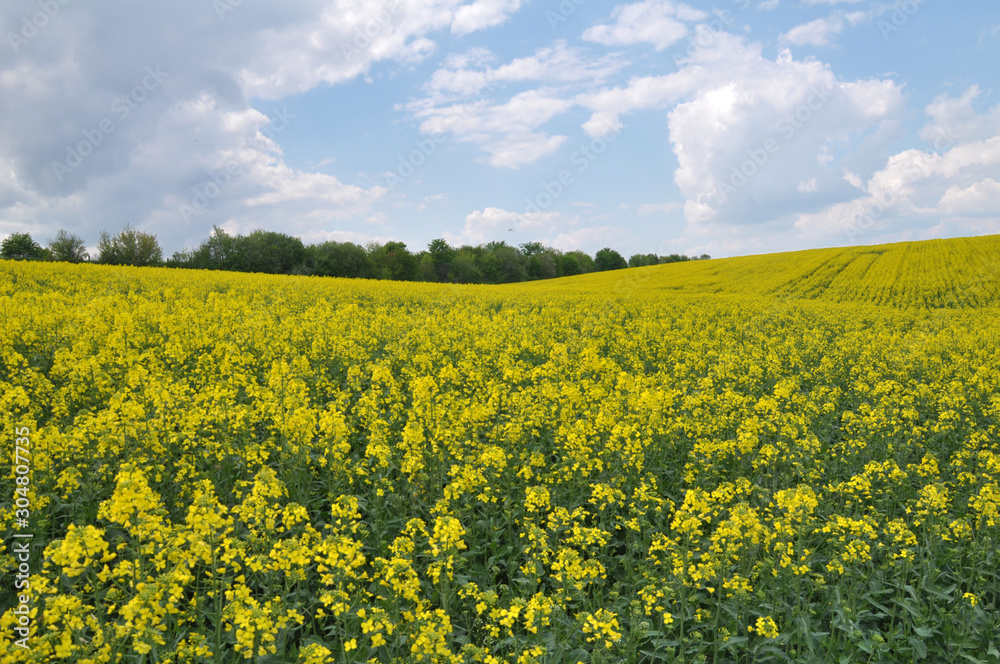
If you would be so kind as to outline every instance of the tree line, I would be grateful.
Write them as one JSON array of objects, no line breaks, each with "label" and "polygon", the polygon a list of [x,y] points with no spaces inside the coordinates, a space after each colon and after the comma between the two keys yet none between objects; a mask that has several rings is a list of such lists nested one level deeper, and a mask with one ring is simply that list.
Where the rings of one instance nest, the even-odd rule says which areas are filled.
[{"label": "tree line", "polygon": [[411,252],[403,242],[371,242],[364,246],[349,242],[328,241],[307,246],[297,237],[274,231],[256,230],[246,235],[231,235],[218,227],[195,249],[176,252],[165,261],[156,236],[127,226],[116,235],[101,232],[96,256],[89,255],[81,238],[62,230],[45,246],[40,245],[27,233],[16,233],[7,237],[0,246],[0,258],[8,259],[89,262],[113,265],[156,266],[228,271],[431,282],[499,284],[560,277],[594,272],[710,258],[706,253],[696,257],[681,255],[634,254],[627,261],[618,251],[605,247],[592,256],[582,251],[562,251],[534,241],[512,246],[503,241],[453,247],[444,239],[433,239],[425,250]]}]

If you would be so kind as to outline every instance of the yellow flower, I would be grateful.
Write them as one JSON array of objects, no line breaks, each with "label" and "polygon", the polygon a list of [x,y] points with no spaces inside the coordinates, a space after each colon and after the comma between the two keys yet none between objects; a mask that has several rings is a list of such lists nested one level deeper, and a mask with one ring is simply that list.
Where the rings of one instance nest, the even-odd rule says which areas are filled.
[{"label": "yellow flower", "polygon": [[755,626],[753,625],[748,626],[748,631],[752,633],[755,631],[761,636],[767,638],[777,638],[779,635],[779,631],[776,623],[771,616],[766,617],[761,617],[757,618]]}]

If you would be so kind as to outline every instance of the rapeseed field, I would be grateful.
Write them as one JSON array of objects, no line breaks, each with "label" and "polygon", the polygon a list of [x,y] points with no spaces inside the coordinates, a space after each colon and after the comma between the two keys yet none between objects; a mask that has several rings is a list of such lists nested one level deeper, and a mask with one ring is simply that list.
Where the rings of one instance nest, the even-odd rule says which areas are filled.
[{"label": "rapeseed field", "polygon": [[0,262],[0,415],[6,452],[0,503],[3,575],[0,662],[293,662],[590,663],[631,662],[1000,662],[1000,237],[986,237],[660,265],[514,286],[452,286],[61,264]]}]

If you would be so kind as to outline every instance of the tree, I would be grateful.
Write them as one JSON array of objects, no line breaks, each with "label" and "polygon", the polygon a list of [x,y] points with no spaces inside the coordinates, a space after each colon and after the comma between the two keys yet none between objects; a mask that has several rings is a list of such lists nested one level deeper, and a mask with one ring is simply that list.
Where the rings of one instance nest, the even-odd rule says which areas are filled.
[{"label": "tree", "polygon": [[113,237],[106,232],[102,231],[98,245],[98,262],[113,265],[151,266],[162,263],[162,251],[155,235],[138,231],[127,225],[119,234]]},{"label": "tree", "polygon": [[502,241],[488,243],[483,249],[482,255],[479,261],[479,267],[485,281],[492,284],[521,282],[527,280],[528,275],[526,261],[521,251],[508,245]]},{"label": "tree", "polygon": [[472,247],[463,247],[457,251],[455,256],[449,266],[449,280],[453,283],[483,283],[484,279],[483,275],[477,265],[477,257],[476,253]]},{"label": "tree", "polygon": [[684,255],[674,254],[669,255],[660,257],[659,261],[662,265],[662,263],[666,263],[683,262],[691,260],[688,256]]},{"label": "tree", "polygon": [[419,266],[418,258],[407,249],[405,243],[394,241],[383,244],[369,243],[366,248],[376,268],[376,278],[399,280],[415,280],[418,274]]},{"label": "tree", "polygon": [[628,263],[629,267],[639,267],[659,264],[659,257],[654,253],[649,254],[636,254],[630,257]]},{"label": "tree", "polygon": [[627,263],[623,257],[615,250],[605,247],[596,253],[594,260],[596,270],[602,271],[622,269],[627,267]]},{"label": "tree", "polygon": [[6,259],[31,260],[38,260],[46,257],[46,253],[44,249],[34,241],[28,233],[15,233],[10,235],[4,240],[0,246],[0,258]]},{"label": "tree", "polygon": [[277,232],[258,229],[245,236],[236,236],[234,247],[236,270],[247,272],[278,274],[289,274],[303,263],[306,257],[305,247],[299,238]]},{"label": "tree", "polygon": [[57,261],[76,263],[85,261],[89,259],[89,255],[85,248],[83,240],[79,237],[62,229],[57,232],[56,238],[49,242],[49,250],[52,256],[52,260]]},{"label": "tree", "polygon": [[581,274],[593,272],[595,268],[594,259],[584,252],[582,251],[573,251],[571,252],[567,252],[566,256],[573,256],[576,260]]},{"label": "tree", "polygon": [[527,274],[530,279],[544,279],[555,278],[558,274],[557,264],[559,256],[553,250],[547,250],[536,253],[533,253],[527,260],[526,270]]},{"label": "tree", "polygon": [[544,253],[546,249],[541,242],[535,241],[527,242],[520,245],[520,249],[524,256],[529,258],[537,254]]},{"label": "tree", "polygon": [[318,245],[311,245],[306,249],[307,259],[309,266],[308,273],[320,276],[351,278],[363,278],[368,279],[375,278],[376,272],[374,263],[364,248],[354,243],[329,241]]},{"label": "tree", "polygon": [[442,237],[431,241],[428,246],[427,252],[431,257],[435,270],[438,281],[447,282],[452,263],[455,259],[457,252]]},{"label": "tree", "polygon": [[581,273],[579,262],[574,252],[560,256],[560,276],[573,276]]},{"label": "tree", "polygon": [[237,238],[229,235],[221,228],[214,226],[212,234],[189,256],[189,267],[200,269],[235,270],[238,262],[237,247]]}]

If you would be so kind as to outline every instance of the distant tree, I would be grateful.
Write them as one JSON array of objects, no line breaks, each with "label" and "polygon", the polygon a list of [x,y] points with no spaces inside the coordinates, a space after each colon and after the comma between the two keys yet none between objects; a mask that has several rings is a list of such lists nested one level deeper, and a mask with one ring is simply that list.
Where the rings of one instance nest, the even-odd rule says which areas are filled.
[{"label": "distant tree", "polygon": [[172,268],[193,268],[192,261],[195,253],[189,249],[185,248],[180,250],[175,251],[170,258],[164,260],[164,266]]},{"label": "distant tree", "polygon": [[418,266],[416,280],[425,282],[437,282],[437,277],[432,258],[425,250],[416,255]]},{"label": "distant tree", "polygon": [[85,261],[89,259],[89,255],[81,238],[64,230],[60,229],[57,233],[55,239],[51,240],[48,248],[54,261],[59,261],[76,263]]},{"label": "distant tree", "polygon": [[415,280],[418,274],[419,266],[418,258],[407,249],[405,242],[391,241],[384,244],[374,243],[369,243],[366,248],[376,270],[377,278],[400,280]]},{"label": "distant tree", "polygon": [[225,230],[215,226],[210,236],[195,250],[190,255],[188,262],[190,267],[200,269],[231,270],[239,269],[238,263],[237,238],[227,234]]},{"label": "distant tree", "polygon": [[39,244],[34,241],[28,233],[15,233],[8,236],[0,245],[0,258],[7,259],[30,260],[39,260],[46,258],[46,252]]},{"label": "distant tree", "polygon": [[477,263],[477,254],[473,247],[461,247],[456,253],[449,266],[449,280],[453,283],[484,283],[484,277]]},{"label": "distant tree", "polygon": [[127,225],[118,235],[112,237],[106,232],[102,231],[98,245],[98,262],[113,265],[123,265],[144,266],[159,265],[162,261],[162,251],[155,235],[142,232],[134,229]]},{"label": "distant tree", "polygon": [[452,264],[456,256],[456,250],[451,247],[445,239],[439,238],[431,241],[428,246],[427,252],[431,257],[434,266],[438,281],[448,281],[449,272]]},{"label": "distant tree", "polygon": [[636,254],[630,257],[628,263],[629,267],[639,267],[658,264],[659,260],[658,256],[654,253],[652,254]]},{"label": "distant tree", "polygon": [[488,243],[483,247],[478,265],[486,283],[513,283],[527,280],[528,276],[526,260],[522,252],[502,241]]},{"label": "distant tree", "polygon": [[671,254],[667,256],[661,256],[659,260],[660,264],[667,263],[683,262],[691,260],[688,256],[684,255],[675,254]]},{"label": "distant tree", "polygon": [[544,279],[553,278],[558,275],[558,261],[559,257],[553,250],[544,250],[544,251],[533,253],[527,258],[526,271],[529,279]]},{"label": "distant tree", "polygon": [[541,242],[535,241],[527,242],[520,245],[520,250],[525,257],[530,257],[545,252],[546,249]]},{"label": "distant tree", "polygon": [[605,247],[597,252],[594,258],[595,269],[599,271],[604,271],[622,269],[628,267],[627,263],[620,253],[612,249]]},{"label": "distant tree", "polygon": [[595,264],[593,258],[584,252],[580,251],[567,252],[567,255],[573,255],[576,259],[581,273],[589,273],[595,271]]},{"label": "distant tree", "polygon": [[578,259],[574,253],[570,253],[564,254],[560,257],[560,265],[559,276],[572,276],[581,274],[581,270]]},{"label": "distant tree", "polygon": [[699,260],[707,260],[711,259],[711,256],[707,254],[703,254],[698,257]]},{"label": "distant tree", "polygon": [[354,243],[329,241],[321,244],[309,246],[306,251],[309,268],[308,273],[323,276],[351,278],[375,278],[376,272],[374,263],[364,248]]},{"label": "distant tree", "polygon": [[236,269],[247,272],[278,274],[289,274],[304,262],[306,255],[305,247],[299,238],[277,232],[258,229],[245,236],[239,236],[235,238]]}]

